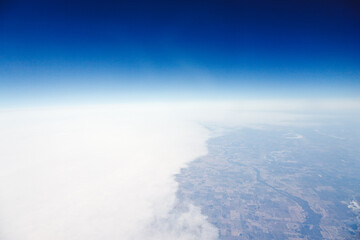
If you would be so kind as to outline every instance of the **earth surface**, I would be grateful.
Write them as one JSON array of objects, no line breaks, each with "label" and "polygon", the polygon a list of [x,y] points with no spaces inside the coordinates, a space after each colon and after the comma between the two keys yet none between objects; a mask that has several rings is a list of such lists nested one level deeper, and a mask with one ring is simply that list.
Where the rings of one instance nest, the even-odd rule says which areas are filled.
[{"label": "earth surface", "polygon": [[220,239],[360,239],[360,132],[358,127],[354,126],[337,125],[324,127],[315,126],[309,127],[278,127],[266,126],[259,128],[245,128],[228,131],[220,136],[212,138],[208,141],[208,154],[192,162],[177,175],[176,179],[179,184],[178,198],[184,201],[189,201],[201,208],[203,214],[207,216],[209,222],[217,227]]}]

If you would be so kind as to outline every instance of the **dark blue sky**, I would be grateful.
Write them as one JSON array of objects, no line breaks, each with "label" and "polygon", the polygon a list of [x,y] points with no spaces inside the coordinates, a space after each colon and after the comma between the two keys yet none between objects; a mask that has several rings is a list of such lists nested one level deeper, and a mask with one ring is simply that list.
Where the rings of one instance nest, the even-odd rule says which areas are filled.
[{"label": "dark blue sky", "polygon": [[134,1],[28,0],[1,0],[0,5],[0,101],[56,97],[69,99],[86,97],[136,98],[156,96],[193,98],[200,97],[252,97],[360,97],[360,4],[358,0],[267,1],[263,0],[233,1],[169,1]]}]

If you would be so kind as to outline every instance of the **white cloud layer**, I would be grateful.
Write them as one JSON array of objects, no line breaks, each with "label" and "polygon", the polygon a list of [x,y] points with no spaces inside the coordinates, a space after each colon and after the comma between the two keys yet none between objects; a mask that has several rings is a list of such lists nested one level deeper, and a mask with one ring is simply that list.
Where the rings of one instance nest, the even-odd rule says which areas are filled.
[{"label": "white cloud layer", "polygon": [[[209,135],[205,130],[193,123],[176,119],[162,111],[151,114],[143,109],[121,107],[104,109],[72,109],[2,112],[0,120],[1,129],[0,142],[0,236],[1,240],[53,239],[85,239],[89,240],[110,239],[215,239],[217,235],[216,229],[207,222],[198,209],[189,205],[189,210],[180,214],[170,214],[176,202],[175,196],[176,184],[172,177],[186,163],[201,155],[206,154],[205,141]],[[166,222],[166,225],[154,224],[159,221]]]},{"label": "white cloud layer", "polygon": [[[65,108],[34,110],[0,111],[0,240],[57,240],[61,239],[74,240],[119,240],[189,240],[196,239],[211,240],[217,238],[217,229],[208,222],[199,209],[189,203],[177,208],[176,190],[177,186],[173,176],[190,161],[207,153],[206,142],[211,133],[199,123],[220,124],[229,127],[265,123],[287,124],[306,117],[298,114],[247,112],[238,110],[244,105],[247,111],[248,104],[195,104],[133,104],[103,107]],[[260,108],[250,107],[256,110],[264,110],[260,103]]]}]

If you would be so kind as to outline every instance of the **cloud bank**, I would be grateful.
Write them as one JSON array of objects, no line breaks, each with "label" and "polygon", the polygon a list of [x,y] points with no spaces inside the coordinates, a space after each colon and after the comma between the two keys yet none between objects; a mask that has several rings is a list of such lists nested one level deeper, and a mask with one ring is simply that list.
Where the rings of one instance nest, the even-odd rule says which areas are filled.
[{"label": "cloud bank", "polygon": [[0,174],[0,238],[4,240],[23,239],[92,239],[216,239],[217,231],[195,207],[190,205],[182,212],[174,213],[173,209],[176,203],[175,193],[177,188],[172,176],[188,162],[201,155],[206,154],[206,146],[205,142],[208,137],[208,131],[189,121],[181,121],[160,110],[150,115],[145,109],[123,107],[102,109],[69,109],[18,111],[1,113],[0,157],[1,161]]}]

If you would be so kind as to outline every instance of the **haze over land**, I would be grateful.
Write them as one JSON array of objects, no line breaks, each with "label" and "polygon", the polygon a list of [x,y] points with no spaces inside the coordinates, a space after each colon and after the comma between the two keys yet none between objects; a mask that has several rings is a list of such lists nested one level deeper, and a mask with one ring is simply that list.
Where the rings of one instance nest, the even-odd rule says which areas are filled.
[{"label": "haze over land", "polygon": [[[315,116],[294,110],[301,108],[308,111],[315,108],[303,102],[249,102],[216,103],[128,104],[101,106],[2,110],[0,114],[0,152],[1,164],[0,179],[1,239],[7,240],[20,239],[202,239],[217,239],[218,231],[192,202],[181,202],[176,198],[177,184],[173,177],[188,163],[199,157],[207,154],[206,142],[210,136],[241,127],[251,127],[258,128],[264,125],[287,125],[316,124],[322,115]],[[359,112],[358,103],[354,101],[343,104],[353,104],[351,110]],[[324,116],[331,121],[338,120],[336,116]],[[327,105],[329,109],[339,110],[339,106]]]}]

